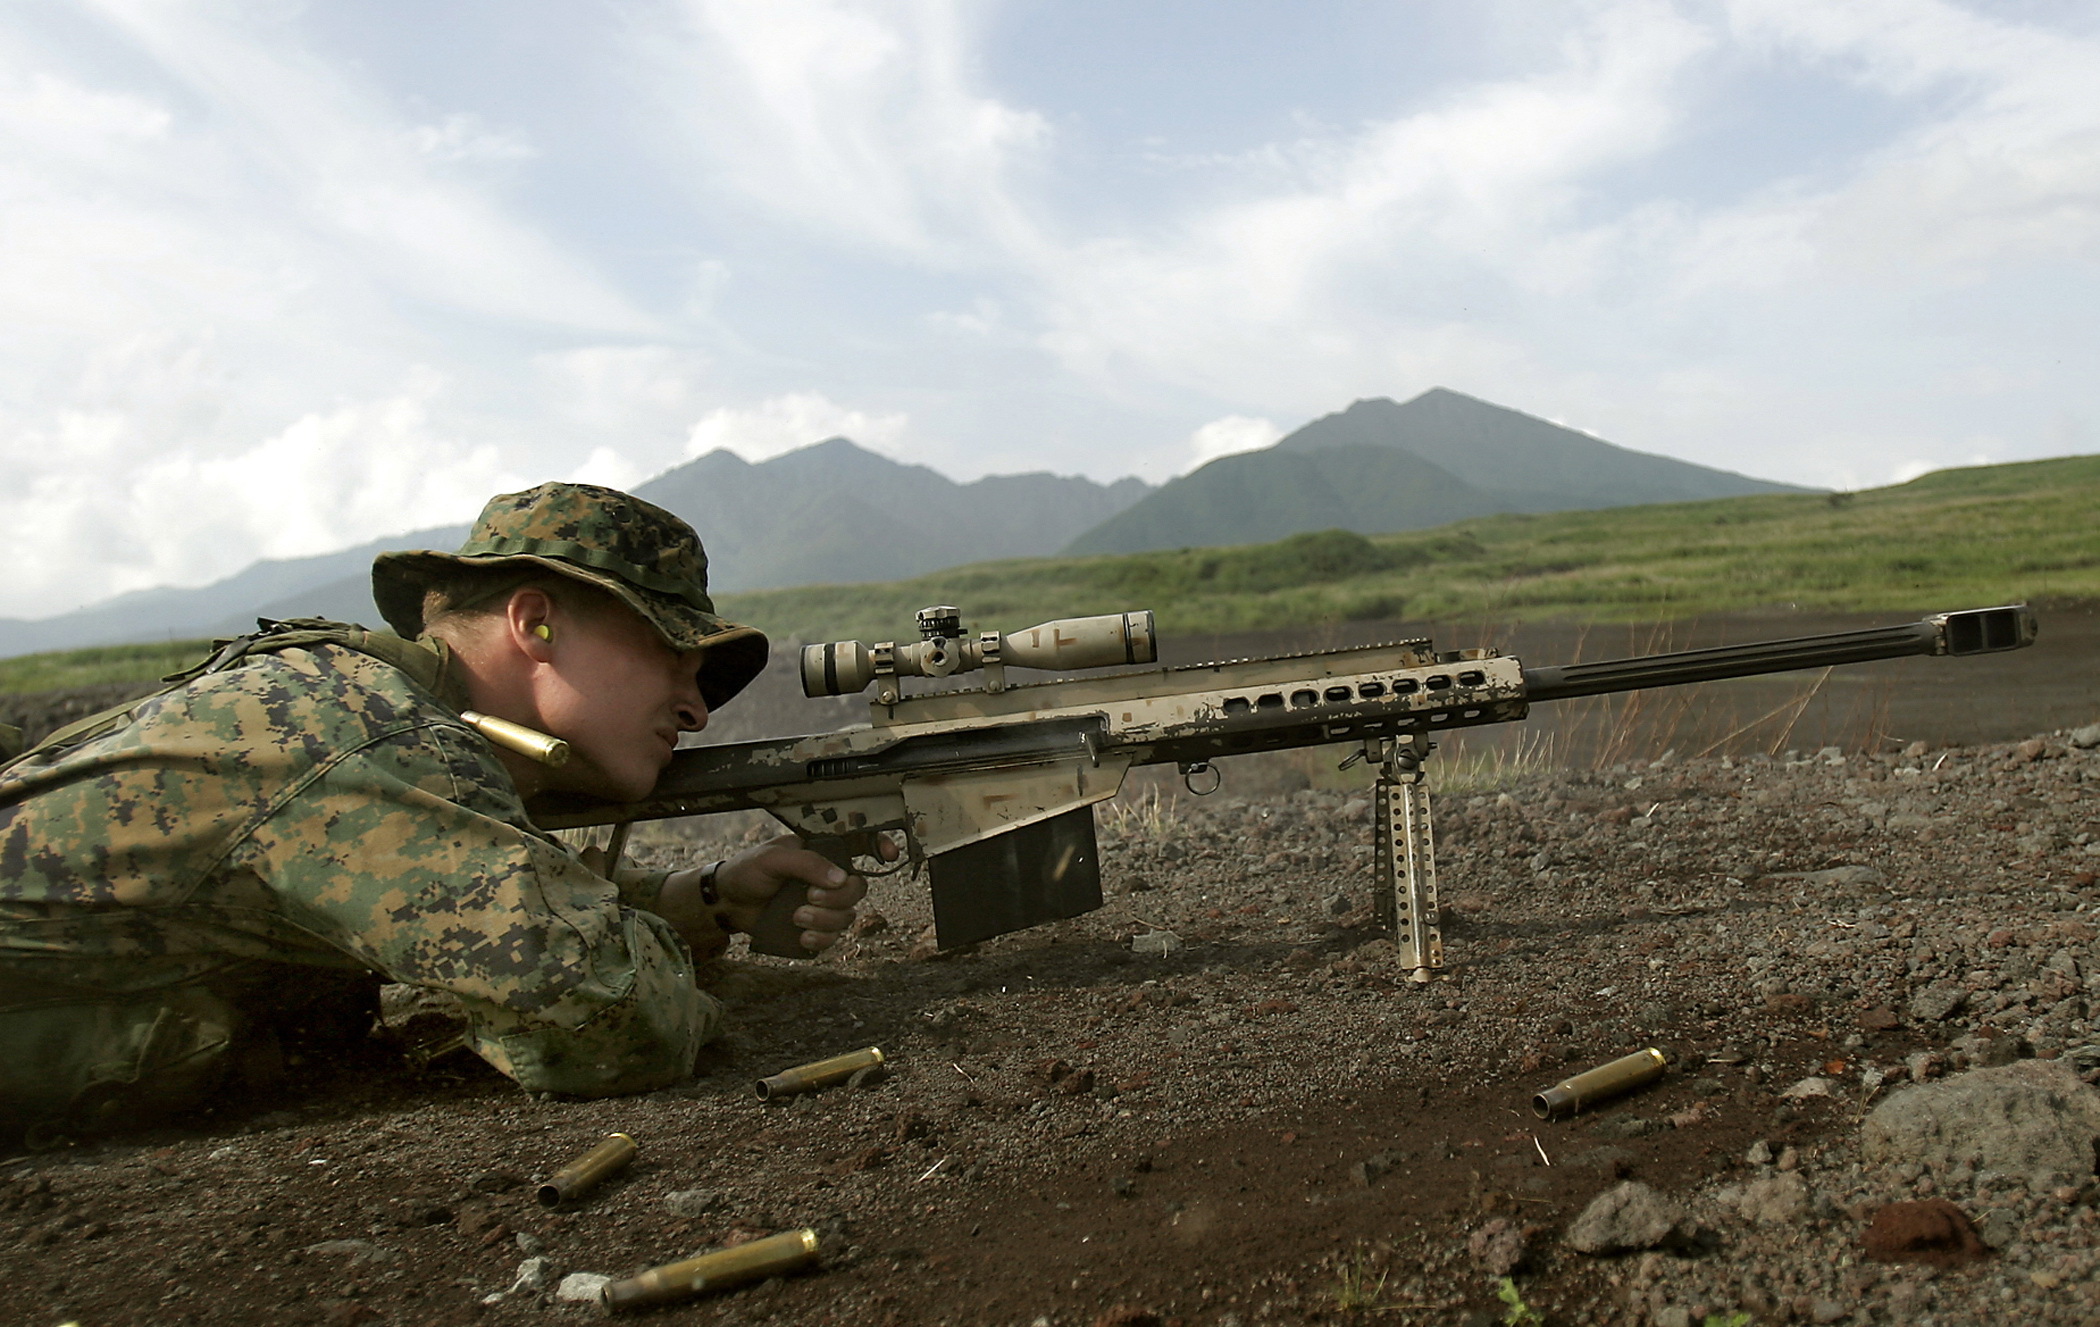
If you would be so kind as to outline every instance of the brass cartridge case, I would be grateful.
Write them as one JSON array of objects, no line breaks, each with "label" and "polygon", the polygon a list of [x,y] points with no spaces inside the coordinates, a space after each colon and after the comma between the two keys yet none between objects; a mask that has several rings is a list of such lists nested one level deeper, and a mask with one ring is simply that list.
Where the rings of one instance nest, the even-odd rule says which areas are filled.
[{"label": "brass cartridge case", "polygon": [[878,1046],[861,1049],[788,1069],[756,1082],[756,1094],[762,1100],[815,1090],[843,1080],[860,1070],[884,1063],[884,1054]]},{"label": "brass cartridge case", "polygon": [[550,1208],[583,1195],[607,1178],[629,1166],[639,1150],[630,1136],[615,1132],[589,1151],[561,1167],[537,1191],[538,1200],[542,1205]]},{"label": "brass cartridge case", "polygon": [[1570,1078],[1536,1095],[1533,1100],[1534,1113],[1542,1119],[1558,1119],[1576,1114],[1582,1109],[1625,1094],[1660,1078],[1667,1066],[1667,1059],[1659,1049],[1649,1048],[1620,1058]]},{"label": "brass cartridge case", "polygon": [[819,1240],[812,1228],[784,1232],[737,1246],[650,1269],[635,1276],[607,1283],[603,1302],[614,1311],[661,1304],[739,1285],[796,1269],[815,1261]]},{"label": "brass cartridge case", "polygon": [[467,709],[460,714],[461,720],[493,744],[503,747],[549,767],[560,767],[569,759],[570,749],[567,742],[513,722]]}]

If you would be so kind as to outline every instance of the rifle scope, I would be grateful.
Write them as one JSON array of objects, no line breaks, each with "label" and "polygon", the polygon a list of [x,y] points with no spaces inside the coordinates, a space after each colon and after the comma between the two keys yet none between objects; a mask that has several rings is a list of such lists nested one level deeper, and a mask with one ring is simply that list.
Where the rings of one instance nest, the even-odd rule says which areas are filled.
[{"label": "rifle scope", "polygon": [[856,640],[808,645],[801,650],[801,675],[806,697],[856,694],[876,680],[907,676],[938,678],[961,672],[985,670],[988,690],[1001,690],[1005,666],[1057,671],[1157,662],[1153,612],[1149,610],[1053,620],[1016,632],[985,631],[972,637],[962,633],[958,608],[935,605],[917,614],[922,640],[906,643],[885,642],[870,646]]}]

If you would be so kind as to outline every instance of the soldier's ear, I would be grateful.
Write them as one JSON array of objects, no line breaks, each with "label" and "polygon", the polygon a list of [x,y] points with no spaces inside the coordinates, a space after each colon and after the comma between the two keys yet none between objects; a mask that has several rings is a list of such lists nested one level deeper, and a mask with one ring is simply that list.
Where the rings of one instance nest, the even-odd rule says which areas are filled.
[{"label": "soldier's ear", "polygon": [[512,594],[506,606],[505,623],[513,647],[537,663],[550,663],[554,655],[556,635],[550,620],[555,607],[553,599],[541,588],[527,586],[519,589]]}]

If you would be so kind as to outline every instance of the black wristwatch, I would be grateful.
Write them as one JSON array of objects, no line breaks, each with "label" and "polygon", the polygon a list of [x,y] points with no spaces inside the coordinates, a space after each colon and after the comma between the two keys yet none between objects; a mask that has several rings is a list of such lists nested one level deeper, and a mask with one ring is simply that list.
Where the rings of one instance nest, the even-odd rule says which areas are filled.
[{"label": "black wristwatch", "polygon": [[712,908],[721,904],[716,881],[717,875],[725,863],[719,860],[702,868],[698,882],[698,894],[703,905]]}]

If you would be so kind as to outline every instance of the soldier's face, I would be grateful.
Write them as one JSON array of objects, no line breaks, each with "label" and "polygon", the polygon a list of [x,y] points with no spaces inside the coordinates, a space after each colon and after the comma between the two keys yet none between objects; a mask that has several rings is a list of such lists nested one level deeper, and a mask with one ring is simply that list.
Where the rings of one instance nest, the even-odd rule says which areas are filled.
[{"label": "soldier's face", "polygon": [[627,802],[647,795],[675,749],[681,733],[702,729],[709,715],[696,681],[703,653],[674,651],[640,616],[622,606],[609,604],[585,614],[556,613],[551,662],[542,670],[536,699],[547,732],[570,743],[571,760],[548,774],[549,785]]}]

